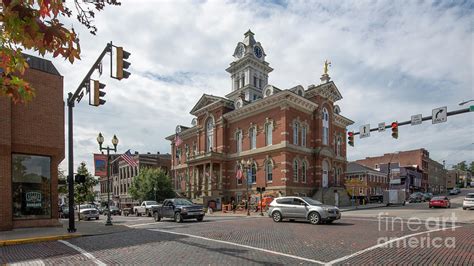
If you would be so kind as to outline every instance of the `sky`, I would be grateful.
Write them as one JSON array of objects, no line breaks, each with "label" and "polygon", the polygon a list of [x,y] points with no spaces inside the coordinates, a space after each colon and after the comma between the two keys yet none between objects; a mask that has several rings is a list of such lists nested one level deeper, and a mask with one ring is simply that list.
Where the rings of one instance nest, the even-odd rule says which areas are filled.
[{"label": "sky", "polygon": [[[92,35],[72,17],[63,21],[66,26],[74,27],[79,34],[82,59],[72,64],[62,59],[49,57],[64,77],[64,95],[75,90],[105,46],[110,41],[130,52],[130,79],[119,81],[110,78],[108,59],[103,61],[104,66],[100,81],[106,85],[106,104],[99,107],[88,106],[86,98],[74,108],[74,165],[84,160],[92,171],[92,154],[98,151],[97,136],[100,131],[109,145],[115,133],[119,139],[118,152],[133,151],[170,153],[170,143],[163,138],[173,134],[177,124],[189,126],[193,117],[188,113],[203,93],[223,96],[231,91],[231,77],[225,70],[233,60],[232,54],[238,42],[243,40],[245,32],[250,28],[255,34],[255,39],[261,43],[266,54],[266,59],[274,70],[269,76],[269,83],[284,90],[299,85],[306,87],[320,83],[324,60],[333,62],[328,72],[344,98],[337,102],[341,109],[341,114],[355,122],[348,130],[358,131],[360,126],[366,124],[376,127],[379,122],[405,121],[417,113],[428,117],[434,108],[447,106],[448,111],[465,108],[457,105],[462,101],[474,99],[473,80],[474,45],[473,24],[474,4],[470,1],[243,1],[154,1],[124,0],[120,7],[106,7],[104,11],[97,13],[94,22],[98,29],[97,36]],[[433,125],[429,120],[418,126],[407,125],[399,128],[399,139],[393,139],[390,132],[373,132],[369,138],[355,138],[355,147],[348,147],[348,161],[386,153],[423,148],[428,149],[431,158],[440,162],[445,160],[448,169],[458,161],[474,161],[474,112],[449,117],[446,123]],[[60,168],[67,170],[67,155]]]}]

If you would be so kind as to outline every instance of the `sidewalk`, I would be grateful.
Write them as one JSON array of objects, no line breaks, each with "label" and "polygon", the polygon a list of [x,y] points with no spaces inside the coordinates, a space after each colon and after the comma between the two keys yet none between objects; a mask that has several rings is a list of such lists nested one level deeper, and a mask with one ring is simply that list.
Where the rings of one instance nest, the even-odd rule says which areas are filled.
[{"label": "sidewalk", "polygon": [[89,221],[76,221],[75,224],[77,231],[74,233],[67,233],[68,224],[68,220],[60,220],[62,226],[52,227],[30,228],[21,228],[10,231],[4,231],[0,232],[0,246],[13,245],[49,241],[62,240],[84,236],[99,235],[121,232],[134,229],[121,225],[105,226],[105,218],[100,223]]}]

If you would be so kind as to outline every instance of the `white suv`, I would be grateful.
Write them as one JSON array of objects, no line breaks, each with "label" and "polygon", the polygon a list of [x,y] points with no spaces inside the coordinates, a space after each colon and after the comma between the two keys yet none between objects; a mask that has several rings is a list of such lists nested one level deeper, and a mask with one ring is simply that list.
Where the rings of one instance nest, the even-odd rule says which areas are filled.
[{"label": "white suv", "polygon": [[474,209],[474,193],[468,193],[464,199],[463,202],[463,210],[470,209]]}]

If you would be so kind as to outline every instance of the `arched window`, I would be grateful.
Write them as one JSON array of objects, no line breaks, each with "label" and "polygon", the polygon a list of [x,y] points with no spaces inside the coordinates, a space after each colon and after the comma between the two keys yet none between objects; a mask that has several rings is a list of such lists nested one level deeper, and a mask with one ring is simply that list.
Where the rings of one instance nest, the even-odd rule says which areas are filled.
[{"label": "arched window", "polygon": [[251,127],[249,130],[250,145],[250,149],[255,149],[256,147],[256,127]]},{"label": "arched window", "polygon": [[272,141],[273,127],[273,123],[269,122],[265,124],[265,128],[266,144],[267,146],[272,145]]},{"label": "arched window", "polygon": [[328,187],[328,181],[329,169],[329,165],[327,161],[325,159],[322,164],[323,175],[322,182],[322,186],[324,187]]},{"label": "arched window", "polygon": [[242,131],[240,130],[239,129],[236,133],[236,142],[237,152],[241,152],[242,150]]},{"label": "arched window", "polygon": [[252,183],[256,183],[256,179],[257,169],[256,163],[254,163],[252,164],[251,173],[251,181]]},{"label": "arched window", "polygon": [[298,170],[298,161],[295,159],[293,163],[293,178],[294,182],[298,182],[299,177]]},{"label": "arched window", "polygon": [[272,160],[267,160],[266,165],[265,163],[265,168],[266,178],[267,182],[272,182],[273,178],[272,171],[273,165],[271,161]]},{"label": "arched window", "polygon": [[214,129],[214,122],[212,117],[208,119],[206,125],[206,151],[209,152],[213,150]]},{"label": "arched window", "polygon": [[305,183],[306,183],[307,177],[307,166],[306,161],[303,161],[302,166],[302,182]]},{"label": "arched window", "polygon": [[298,145],[299,141],[298,139],[299,133],[299,123],[296,121],[295,120],[293,127],[293,143],[294,145]]},{"label": "arched window", "polygon": [[322,134],[323,138],[323,143],[324,145],[328,145],[329,141],[329,114],[326,108],[324,108],[323,111],[323,120],[322,122],[323,126],[323,130]]},{"label": "arched window", "polygon": [[302,126],[302,134],[301,139],[302,139],[301,143],[303,147],[306,147],[306,140],[307,128],[304,124],[304,126]]}]

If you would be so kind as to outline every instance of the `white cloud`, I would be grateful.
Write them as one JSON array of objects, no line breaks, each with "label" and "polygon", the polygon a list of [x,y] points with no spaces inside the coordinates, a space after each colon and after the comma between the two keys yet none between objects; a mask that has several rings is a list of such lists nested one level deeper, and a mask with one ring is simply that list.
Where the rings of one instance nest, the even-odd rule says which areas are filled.
[{"label": "white cloud", "polygon": [[[408,120],[414,114],[430,115],[432,108],[448,105],[450,111],[456,109],[459,101],[473,98],[473,41],[472,14],[469,5],[406,1],[342,1],[278,1],[274,2],[256,1],[234,2],[220,1],[126,1],[119,7],[108,7],[97,15],[95,22],[99,29],[97,36],[92,36],[72,19],[65,25],[75,24],[80,34],[82,49],[82,60],[72,65],[61,60],[53,61],[64,76],[65,94],[75,89],[106,44],[109,40],[131,52],[131,78],[119,82],[108,78],[108,67],[101,79],[107,86],[107,104],[96,109],[83,102],[75,108],[75,165],[84,159],[91,165],[93,152],[97,152],[96,135],[100,130],[109,140],[115,133],[120,138],[119,151],[130,149],[142,152],[169,152],[169,144],[163,137],[173,134],[176,124],[189,125],[192,118],[189,112],[203,92],[221,96],[230,92],[230,77],[224,70],[232,60],[231,56],[237,42],[243,40],[243,35],[250,27],[264,47],[270,65],[275,69],[270,75],[270,83],[282,88],[289,88],[299,84],[306,86],[319,83],[323,60],[330,59],[333,64],[330,74],[345,98],[339,103],[343,114],[357,122],[352,129],[358,130],[360,124]],[[434,126],[426,122],[419,127],[400,127],[400,138],[394,141],[388,133],[375,133],[368,139],[356,140],[356,148],[349,148],[349,160],[401,150],[426,147],[434,159],[451,161],[474,160],[473,148],[474,136],[473,113],[448,118],[448,123]]]}]

